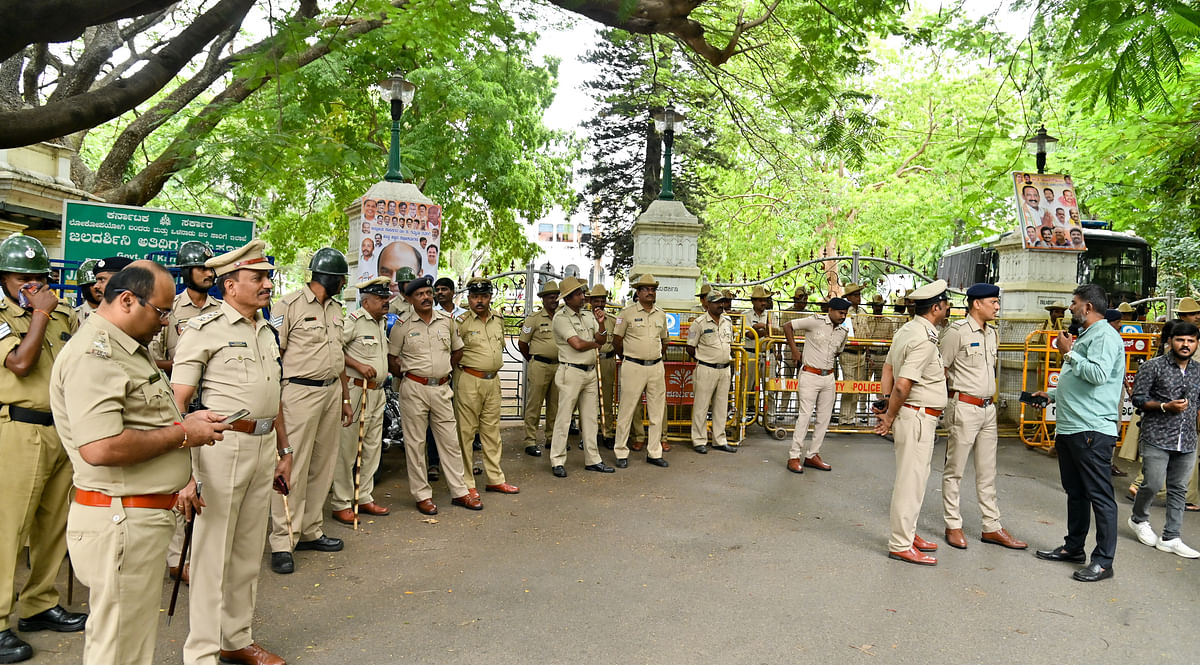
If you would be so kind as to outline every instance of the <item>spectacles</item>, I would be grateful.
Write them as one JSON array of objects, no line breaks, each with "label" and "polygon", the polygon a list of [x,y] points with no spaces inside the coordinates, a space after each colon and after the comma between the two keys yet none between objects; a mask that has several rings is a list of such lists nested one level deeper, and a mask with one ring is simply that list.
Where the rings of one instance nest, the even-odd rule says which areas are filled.
[{"label": "spectacles", "polygon": [[138,301],[141,305],[150,307],[155,310],[160,321],[167,321],[171,312],[170,309],[163,309],[156,306],[149,302],[147,298],[139,295],[129,289],[123,288],[119,289],[115,289],[114,293],[119,294],[125,292],[131,293]]}]

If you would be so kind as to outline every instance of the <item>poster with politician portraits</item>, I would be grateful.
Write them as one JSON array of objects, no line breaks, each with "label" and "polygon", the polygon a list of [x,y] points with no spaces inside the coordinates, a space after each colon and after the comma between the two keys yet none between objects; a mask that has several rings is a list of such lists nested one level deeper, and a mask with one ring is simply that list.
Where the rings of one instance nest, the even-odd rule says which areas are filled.
[{"label": "poster with politician portraits", "polygon": [[1082,251],[1086,248],[1074,184],[1070,175],[1013,172],[1020,234],[1026,249],[1054,251]]},{"label": "poster with politician portraits", "polygon": [[416,276],[437,277],[442,226],[442,209],[440,205],[415,202],[363,198],[361,226],[358,230],[359,254],[358,273],[352,276],[353,280],[362,281],[378,276],[384,276],[394,280],[395,273],[402,267],[409,267]]}]

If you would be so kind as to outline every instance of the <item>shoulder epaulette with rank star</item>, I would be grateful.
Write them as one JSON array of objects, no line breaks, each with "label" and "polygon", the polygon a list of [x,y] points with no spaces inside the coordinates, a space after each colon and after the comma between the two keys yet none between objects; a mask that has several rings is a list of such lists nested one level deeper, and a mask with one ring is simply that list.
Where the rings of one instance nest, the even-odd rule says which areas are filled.
[{"label": "shoulder epaulette with rank star", "polygon": [[186,325],[191,328],[198,329],[202,328],[203,326],[219,317],[222,313],[219,311],[214,311],[191,318],[187,321]]},{"label": "shoulder epaulette with rank star", "polygon": [[95,336],[86,354],[106,359],[111,358],[111,347],[108,332],[101,329],[96,331]]},{"label": "shoulder epaulette with rank star", "polygon": [[458,315],[455,319],[459,324],[463,323],[466,319],[468,314],[469,313],[465,312],[463,313]]},{"label": "shoulder epaulette with rank star", "polygon": [[360,308],[351,312],[349,315],[350,319],[356,320],[360,319],[365,313],[365,309]]}]

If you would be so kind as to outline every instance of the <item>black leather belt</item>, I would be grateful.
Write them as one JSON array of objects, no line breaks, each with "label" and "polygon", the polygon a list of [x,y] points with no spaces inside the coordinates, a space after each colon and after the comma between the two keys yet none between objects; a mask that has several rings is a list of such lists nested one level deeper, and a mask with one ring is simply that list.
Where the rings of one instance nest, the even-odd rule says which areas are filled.
[{"label": "black leather belt", "polygon": [[45,426],[52,426],[54,423],[53,414],[49,412],[45,412],[12,405],[8,405],[9,409],[9,416],[12,421]]},{"label": "black leather belt", "polygon": [[594,365],[581,364],[569,363],[564,363],[566,366],[580,370],[586,372],[590,371],[594,369]]},{"label": "black leather belt", "polygon": [[551,358],[545,356],[537,355],[533,355],[532,358],[540,362],[547,364],[557,365],[559,361],[557,359]]},{"label": "black leather belt", "polygon": [[711,363],[701,360],[697,360],[698,364],[715,369],[721,370],[725,369],[729,367],[731,363]]},{"label": "black leather belt", "polygon": [[627,356],[625,356],[624,359],[626,361],[645,366],[652,366],[657,364],[662,361],[662,357],[651,360],[644,360]]},{"label": "black leather belt", "polygon": [[326,387],[332,385],[339,380],[336,377],[323,380],[319,380],[295,377],[286,379],[287,382],[310,387]]}]

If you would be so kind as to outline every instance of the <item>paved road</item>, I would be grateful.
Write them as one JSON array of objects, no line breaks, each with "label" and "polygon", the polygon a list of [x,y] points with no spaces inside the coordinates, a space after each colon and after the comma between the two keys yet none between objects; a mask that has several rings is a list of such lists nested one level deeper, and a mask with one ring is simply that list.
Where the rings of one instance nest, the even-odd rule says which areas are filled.
[{"label": "paved road", "polygon": [[[395,510],[356,533],[334,522],[328,532],[348,541],[342,554],[299,553],[295,575],[275,576],[263,561],[255,639],[294,663],[347,664],[738,663],[1194,663],[1200,646],[1196,624],[1200,563],[1141,546],[1124,525],[1131,503],[1119,498],[1121,529],[1114,580],[1088,585],[1071,580],[1072,567],[978,542],[978,512],[971,492],[963,492],[969,550],[952,550],[943,544],[935,569],[888,560],[885,551],[893,459],[891,444],[877,437],[832,435],[821,453],[835,470],[794,475],[784,469],[787,443],[755,435],[734,455],[710,451],[705,457],[678,446],[668,454],[670,469],[651,467],[635,452],[629,469],[606,475],[582,471],[582,454],[572,450],[566,480],[552,478],[546,459],[519,455],[518,431],[507,429],[505,469],[523,491],[515,497],[486,494],[481,514],[451,506],[443,483],[434,495],[442,510],[432,524],[414,510],[405,488],[400,451],[389,452],[379,499]],[[1008,529],[1037,548],[1058,545],[1064,533],[1065,505],[1054,460],[1006,439],[1000,447],[1000,503]],[[38,664],[80,663],[83,637],[32,634]],[[940,470],[944,447],[939,442],[920,526],[923,536],[941,542]],[[176,665],[187,628],[186,605],[171,627],[160,625],[158,663]],[[1200,546],[1200,516],[1187,515],[1183,538]],[[1161,507],[1152,520],[1161,529]]]}]

